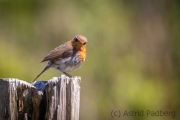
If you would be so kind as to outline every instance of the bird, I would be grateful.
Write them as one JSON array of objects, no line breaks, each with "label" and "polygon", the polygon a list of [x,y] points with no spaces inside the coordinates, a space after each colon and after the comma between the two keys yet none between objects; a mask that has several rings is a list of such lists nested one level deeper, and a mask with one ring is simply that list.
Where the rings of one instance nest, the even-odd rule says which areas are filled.
[{"label": "bird", "polygon": [[44,58],[41,62],[49,61],[48,62],[46,66],[37,76],[33,81],[33,82],[37,80],[38,77],[43,73],[50,68],[54,68],[59,71],[63,73],[69,77],[73,77],[69,74],[68,73],[76,69],[81,66],[81,64],[85,61],[86,57],[86,43],[88,42],[86,37],[82,35],[76,35],[74,38],[57,47],[44,57]]}]

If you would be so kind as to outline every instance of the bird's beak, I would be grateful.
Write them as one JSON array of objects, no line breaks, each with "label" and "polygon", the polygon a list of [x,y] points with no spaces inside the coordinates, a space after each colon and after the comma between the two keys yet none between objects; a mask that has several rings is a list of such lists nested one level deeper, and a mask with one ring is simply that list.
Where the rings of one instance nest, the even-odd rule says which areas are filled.
[{"label": "bird's beak", "polygon": [[86,45],[87,42],[83,42],[85,43],[82,43],[82,45]]}]

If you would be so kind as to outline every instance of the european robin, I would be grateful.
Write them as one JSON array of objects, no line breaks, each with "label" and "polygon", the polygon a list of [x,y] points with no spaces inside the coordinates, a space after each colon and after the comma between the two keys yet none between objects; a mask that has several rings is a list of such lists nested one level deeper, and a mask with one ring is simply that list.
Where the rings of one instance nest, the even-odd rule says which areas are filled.
[{"label": "european robin", "polygon": [[48,61],[48,63],[41,73],[33,80],[33,82],[44,72],[50,68],[52,67],[70,77],[73,77],[67,72],[70,72],[74,70],[80,66],[85,60],[86,56],[86,48],[87,38],[85,36],[81,35],[76,35],[72,40],[68,41],[65,43],[57,47],[48,54],[47,55],[41,62],[41,63],[47,61]]}]

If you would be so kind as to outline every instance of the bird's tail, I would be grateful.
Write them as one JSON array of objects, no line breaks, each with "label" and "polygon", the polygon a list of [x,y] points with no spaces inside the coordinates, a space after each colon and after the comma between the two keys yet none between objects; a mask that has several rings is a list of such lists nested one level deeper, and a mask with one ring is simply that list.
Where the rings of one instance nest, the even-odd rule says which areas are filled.
[{"label": "bird's tail", "polygon": [[33,81],[33,82],[43,73],[50,68],[52,64],[49,62],[48,64],[43,70]]}]

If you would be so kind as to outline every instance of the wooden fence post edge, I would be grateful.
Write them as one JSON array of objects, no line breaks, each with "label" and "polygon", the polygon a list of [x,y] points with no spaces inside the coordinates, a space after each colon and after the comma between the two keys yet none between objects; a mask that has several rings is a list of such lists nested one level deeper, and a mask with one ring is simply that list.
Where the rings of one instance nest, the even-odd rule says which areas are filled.
[{"label": "wooden fence post edge", "polygon": [[80,84],[81,78],[77,76],[75,77],[70,78],[64,75],[59,76],[61,77],[54,77],[48,81],[37,81],[32,84],[24,81],[13,78],[0,78],[0,92],[1,90],[0,99],[0,120],[8,120],[6,119],[14,120],[18,120],[22,119],[27,120],[40,120],[38,119],[45,120],[43,119],[50,120],[77,120],[79,119],[80,97]]}]

